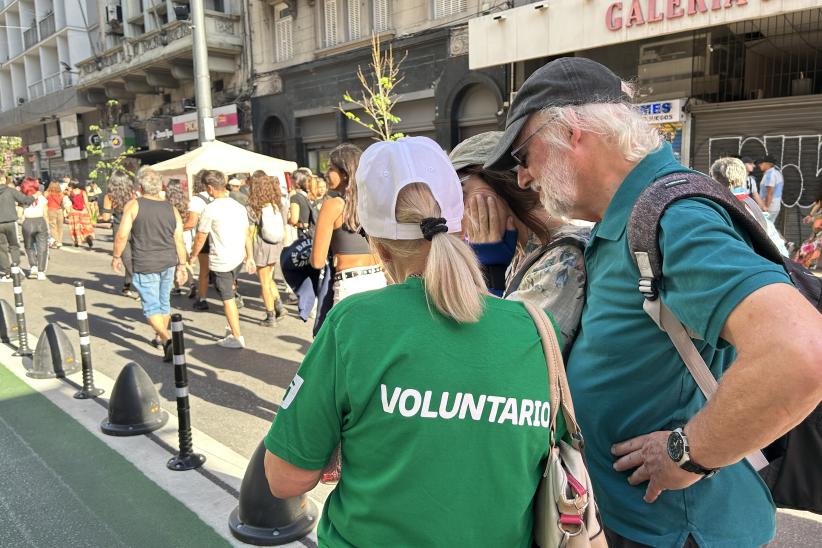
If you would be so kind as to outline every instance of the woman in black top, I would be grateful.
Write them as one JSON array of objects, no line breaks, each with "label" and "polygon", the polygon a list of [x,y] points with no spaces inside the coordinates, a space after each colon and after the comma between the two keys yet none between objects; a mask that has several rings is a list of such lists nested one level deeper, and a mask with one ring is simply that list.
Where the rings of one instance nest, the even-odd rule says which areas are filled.
[{"label": "woman in black top", "polygon": [[320,270],[326,263],[330,252],[335,271],[334,280],[334,304],[349,295],[386,286],[386,282],[379,259],[373,254],[365,237],[359,232],[360,228],[356,210],[356,182],[354,178],[362,151],[352,144],[342,144],[330,153],[328,174],[326,178],[330,189],[324,202],[317,221],[311,257],[311,265]]}]

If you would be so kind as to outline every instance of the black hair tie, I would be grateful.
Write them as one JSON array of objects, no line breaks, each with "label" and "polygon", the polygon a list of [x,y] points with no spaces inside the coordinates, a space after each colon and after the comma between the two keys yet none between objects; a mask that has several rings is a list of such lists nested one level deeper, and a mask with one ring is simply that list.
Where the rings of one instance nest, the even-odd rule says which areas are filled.
[{"label": "black hair tie", "polygon": [[425,218],[420,223],[421,230],[425,239],[431,241],[436,234],[448,232],[448,228],[446,218]]}]

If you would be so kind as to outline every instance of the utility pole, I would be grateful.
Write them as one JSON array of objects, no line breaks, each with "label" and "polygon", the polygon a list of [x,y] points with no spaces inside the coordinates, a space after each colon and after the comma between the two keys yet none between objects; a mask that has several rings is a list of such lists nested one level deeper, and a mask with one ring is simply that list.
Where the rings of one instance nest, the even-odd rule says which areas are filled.
[{"label": "utility pole", "polygon": [[214,120],[212,116],[211,88],[210,75],[208,65],[208,54],[205,30],[205,21],[203,0],[190,0],[192,24],[195,91],[195,98],[197,107],[198,129],[199,140],[201,145],[215,140],[215,133]]}]

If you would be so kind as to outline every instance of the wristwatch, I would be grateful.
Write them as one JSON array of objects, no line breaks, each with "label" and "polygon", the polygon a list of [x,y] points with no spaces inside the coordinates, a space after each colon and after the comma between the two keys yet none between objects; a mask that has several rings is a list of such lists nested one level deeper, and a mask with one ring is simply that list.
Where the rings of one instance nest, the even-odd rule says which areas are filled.
[{"label": "wristwatch", "polygon": [[717,473],[719,469],[707,469],[694,462],[690,457],[688,440],[682,428],[677,428],[669,434],[667,445],[667,451],[670,458],[682,469],[688,472],[702,475],[706,478],[711,477]]}]

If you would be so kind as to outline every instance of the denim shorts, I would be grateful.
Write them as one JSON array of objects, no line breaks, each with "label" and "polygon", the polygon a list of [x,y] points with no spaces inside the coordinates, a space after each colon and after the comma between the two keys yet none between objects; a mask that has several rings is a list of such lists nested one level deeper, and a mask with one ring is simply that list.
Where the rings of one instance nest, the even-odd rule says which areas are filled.
[{"label": "denim shorts", "polygon": [[158,273],[140,273],[134,272],[132,280],[132,285],[139,293],[141,300],[144,314],[147,318],[159,314],[166,315],[170,315],[171,311],[170,300],[170,293],[174,279],[176,267],[172,266],[165,270]]}]

